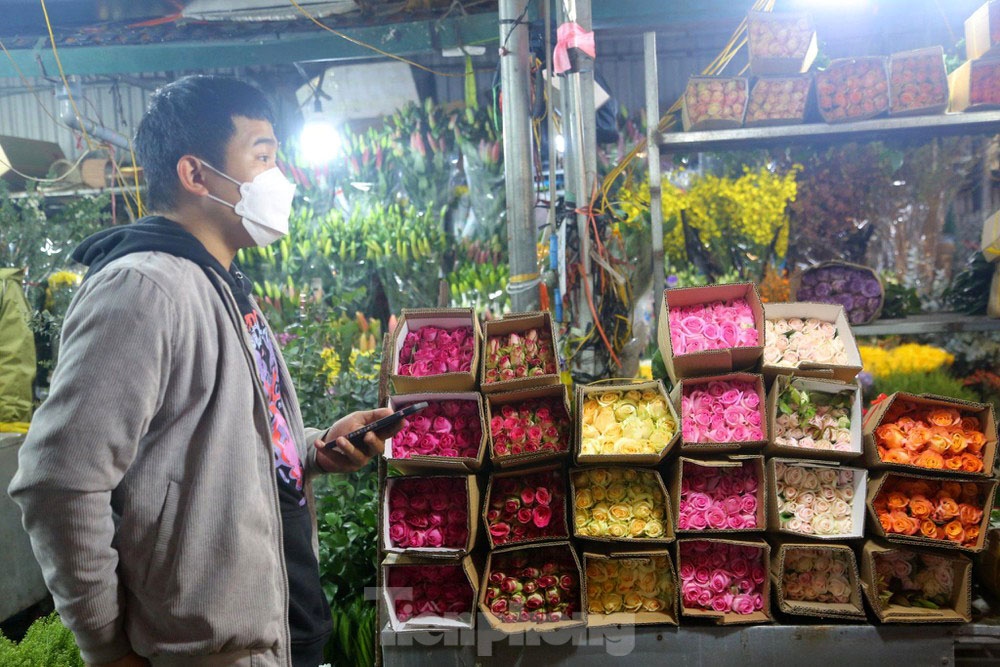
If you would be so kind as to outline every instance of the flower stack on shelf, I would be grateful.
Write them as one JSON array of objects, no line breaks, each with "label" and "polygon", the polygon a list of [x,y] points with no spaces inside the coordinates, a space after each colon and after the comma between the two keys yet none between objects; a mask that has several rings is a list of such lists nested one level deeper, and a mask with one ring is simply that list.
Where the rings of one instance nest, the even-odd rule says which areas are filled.
[{"label": "flower stack on shelf", "polygon": [[951,89],[951,96],[949,110],[953,112],[997,109],[1000,105],[1000,35],[1000,3],[992,0],[982,5],[965,22],[965,42],[967,61],[948,76]]}]

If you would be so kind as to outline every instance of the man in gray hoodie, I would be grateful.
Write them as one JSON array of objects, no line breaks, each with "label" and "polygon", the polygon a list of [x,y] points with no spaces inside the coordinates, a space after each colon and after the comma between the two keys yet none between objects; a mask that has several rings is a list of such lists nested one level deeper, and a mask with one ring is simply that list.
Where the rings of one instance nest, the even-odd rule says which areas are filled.
[{"label": "man in gray hoodie", "polygon": [[147,181],[146,203],[155,214],[132,225],[107,229],[87,239],[73,255],[90,269],[65,318],[60,355],[48,398],[38,410],[20,452],[19,469],[10,487],[59,612],[90,665],[190,667],[232,665],[316,667],[330,632],[330,613],[319,580],[311,478],[319,473],[356,471],[382,452],[383,438],[369,432],[362,447],[353,447],[344,435],[389,413],[386,408],[347,415],[324,431],[304,428],[293,386],[274,337],[233,259],[240,248],[271,243],[286,233],[294,188],[275,166],[277,147],[271,108],[261,92],[249,84],[222,77],[185,77],[157,91],[136,132],[136,147]]}]

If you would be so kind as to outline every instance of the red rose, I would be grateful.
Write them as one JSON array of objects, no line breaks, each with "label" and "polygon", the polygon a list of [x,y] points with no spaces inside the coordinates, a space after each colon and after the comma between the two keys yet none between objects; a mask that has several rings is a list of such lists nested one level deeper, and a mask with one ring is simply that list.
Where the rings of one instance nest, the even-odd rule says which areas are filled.
[{"label": "red rose", "polygon": [[504,419],[512,418],[517,416],[517,412],[515,408],[509,404],[501,406],[501,413]]},{"label": "red rose", "polygon": [[507,576],[501,583],[501,590],[507,594],[512,594],[522,590],[522,584],[515,579]]},{"label": "red rose", "polygon": [[547,527],[550,522],[552,514],[551,508],[546,505],[539,505],[533,508],[531,520],[536,527],[541,529]]},{"label": "red rose", "polygon": [[537,426],[532,426],[527,429],[527,435],[529,442],[536,443],[541,443],[543,435],[543,431],[541,427]]},{"label": "red rose", "polygon": [[425,546],[425,537],[423,532],[419,530],[414,530],[409,532],[407,540],[411,548],[421,548]]},{"label": "red rose", "polygon": [[521,490],[520,497],[521,501],[525,506],[529,506],[535,502],[535,494],[533,488],[526,488]]},{"label": "red rose", "polygon": [[555,606],[561,603],[561,594],[558,588],[548,588],[545,592],[545,598],[547,602],[551,606]]},{"label": "red rose", "polygon": [[508,609],[508,603],[506,599],[502,598],[498,598],[491,603],[490,607],[490,611],[495,614],[505,614]]},{"label": "red rose", "polygon": [[394,523],[390,525],[389,533],[390,541],[393,545],[404,547],[406,546],[405,541],[407,534],[407,529],[403,523]]},{"label": "red rose", "polygon": [[549,421],[551,414],[549,407],[544,406],[538,408],[535,413],[535,417],[542,422]]},{"label": "red rose", "polygon": [[551,500],[551,496],[549,492],[546,488],[542,487],[537,487],[535,490],[535,501],[540,505],[548,506]]},{"label": "red rose", "polygon": [[528,370],[523,366],[518,366],[515,370],[515,377],[519,378],[523,378],[528,376]]},{"label": "red rose", "polygon": [[439,528],[432,528],[425,533],[426,547],[437,548],[441,547],[444,541],[444,536],[442,532]]},{"label": "red rose", "polygon": [[491,419],[491,433],[495,438],[503,431],[504,427],[504,420],[501,416],[496,416]]},{"label": "red rose", "polygon": [[487,512],[486,518],[488,522],[492,523],[498,520],[500,516],[500,510],[492,509]]},{"label": "red rose", "polygon": [[431,509],[437,512],[445,511],[452,503],[452,499],[443,493],[439,493],[432,496],[429,501]]},{"label": "red rose", "polygon": [[509,437],[512,442],[517,443],[523,443],[526,438],[526,434],[525,429],[519,426],[515,426],[509,430]]},{"label": "red rose", "polygon": [[529,508],[524,507],[519,509],[517,513],[517,519],[520,524],[527,524],[533,521],[533,511]]},{"label": "red rose", "polygon": [[546,574],[538,578],[537,582],[539,587],[547,589],[557,585],[558,581],[556,577],[550,574]]},{"label": "red rose", "polygon": [[559,577],[559,587],[563,590],[568,592],[571,591],[576,584],[576,579],[572,575],[566,574]]},{"label": "red rose", "polygon": [[511,515],[515,514],[519,511],[520,507],[520,503],[518,499],[514,498],[507,498],[504,504],[504,511],[506,515]]},{"label": "red rose", "polygon": [[445,522],[445,518],[443,514],[439,511],[435,511],[428,515],[428,519],[429,525],[435,527],[443,525]]},{"label": "red rose", "polygon": [[427,528],[430,524],[429,517],[425,514],[413,514],[407,517],[407,523],[414,528],[421,529]]},{"label": "red rose", "polygon": [[525,567],[522,571],[521,576],[525,578],[532,579],[536,579],[541,576],[541,572],[538,568],[530,567]]},{"label": "red rose", "polygon": [[543,606],[546,600],[541,594],[536,592],[530,595],[526,598],[525,605],[528,610],[536,610]]},{"label": "red rose", "polygon": [[495,541],[499,542],[506,541],[511,532],[511,528],[509,524],[502,522],[499,523],[491,524],[489,530]]},{"label": "red rose", "polygon": [[530,594],[535,593],[538,589],[537,582],[530,580],[523,584],[523,592],[530,595]]},{"label": "red rose", "polygon": [[489,579],[489,583],[496,585],[501,584],[504,579],[503,573],[496,571],[491,573]]}]

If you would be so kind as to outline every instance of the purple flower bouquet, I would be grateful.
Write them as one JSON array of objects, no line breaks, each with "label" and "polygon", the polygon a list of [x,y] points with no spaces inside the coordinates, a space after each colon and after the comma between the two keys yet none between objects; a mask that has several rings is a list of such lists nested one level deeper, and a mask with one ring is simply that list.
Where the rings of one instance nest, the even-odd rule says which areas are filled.
[{"label": "purple flower bouquet", "polygon": [[871,269],[858,265],[836,262],[827,262],[803,271],[796,295],[796,301],[838,304],[843,306],[852,325],[862,325],[877,319],[882,307],[884,296],[883,287],[876,273]]}]

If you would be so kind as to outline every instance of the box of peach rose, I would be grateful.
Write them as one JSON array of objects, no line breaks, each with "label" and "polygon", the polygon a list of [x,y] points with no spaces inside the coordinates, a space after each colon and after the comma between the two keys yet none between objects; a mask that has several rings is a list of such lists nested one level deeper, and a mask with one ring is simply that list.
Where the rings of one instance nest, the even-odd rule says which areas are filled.
[{"label": "box of peach rose", "polygon": [[861,558],[862,587],[871,607],[882,623],[966,623],[972,621],[972,560],[964,555],[890,544],[877,540],[869,540],[864,545]]},{"label": "box of peach rose", "polygon": [[405,474],[441,472],[462,473],[478,472],[483,466],[487,443],[482,395],[477,392],[442,392],[389,396],[387,406],[395,411],[418,402],[428,401],[428,408],[404,419],[401,429],[385,441],[384,458],[391,467]]},{"label": "box of peach rose", "polygon": [[857,619],[865,620],[857,561],[850,546],[839,544],[819,544],[779,539],[772,541],[772,548],[777,550],[771,561],[771,576],[779,609],[790,615],[826,618]]},{"label": "box of peach rose", "polygon": [[808,72],[818,53],[817,34],[811,17],[807,14],[762,12],[750,11],[748,17],[748,39],[750,72],[755,76],[789,74],[799,74]]},{"label": "box of peach rose", "polygon": [[859,385],[778,375],[768,395],[768,414],[770,439],[765,449],[767,455],[839,461],[851,461],[863,455],[862,414],[862,393]]},{"label": "box of peach rose", "polygon": [[770,531],[823,540],[836,540],[860,538],[864,536],[867,471],[861,468],[850,468],[827,462],[771,458],[767,466],[768,504],[768,527]]},{"label": "box of peach rose", "polygon": [[992,405],[936,396],[895,393],[874,405],[866,416],[864,423],[865,461],[873,469],[890,469],[917,472],[927,471],[949,475],[988,478],[994,477],[998,442],[996,421]]},{"label": "box of peach rose", "polygon": [[749,94],[749,82],[747,78],[712,76],[691,76],[682,99],[681,118],[684,131],[716,130],[737,128],[743,125]]},{"label": "box of peach rose", "polygon": [[397,633],[474,629],[479,579],[472,557],[467,556],[456,562],[445,562],[418,558],[397,554],[388,554],[382,564],[382,592],[390,627]]},{"label": "box of peach rose", "polygon": [[736,540],[710,537],[680,539],[677,543],[677,569],[680,587],[680,605],[682,614],[691,618],[713,620],[717,625],[760,624],[772,622],[770,602],[770,579],[768,575],[770,556],[770,546],[766,541],[759,539]]},{"label": "box of peach rose", "polygon": [[684,379],[675,386],[671,396],[681,420],[681,452],[720,452],[759,451],[767,444],[768,430],[763,375],[747,373],[732,373],[727,375]]},{"label": "box of peach rose", "polygon": [[779,375],[791,375],[821,379],[832,379],[852,383],[863,368],[863,362],[843,306],[835,303],[769,303],[764,305],[765,330],[762,372],[769,384]]},{"label": "box of peach rose", "polygon": [[660,381],[621,383],[598,382],[576,388],[577,419],[575,448],[577,464],[611,464],[656,465],[666,457],[677,443],[680,436],[679,421],[674,407]]},{"label": "box of peach rose", "polygon": [[474,310],[470,308],[452,308],[448,309],[404,309],[392,334],[390,376],[395,391],[402,394],[431,391],[476,391],[481,332]]},{"label": "box of peach rose", "polygon": [[561,384],[557,358],[557,346],[551,314],[546,312],[515,313],[501,319],[487,321],[484,326],[484,349],[481,362],[481,389],[483,393],[503,392]]},{"label": "box of peach rose", "polygon": [[550,461],[561,461],[569,458],[573,440],[573,422],[568,389],[561,384],[515,391],[486,394],[486,413],[489,435],[489,451],[491,460],[497,468],[509,468],[539,464]]},{"label": "box of peach rose", "polygon": [[739,533],[762,531],[766,528],[766,487],[764,457],[757,455],[739,455],[705,459],[679,457],[672,468],[670,492],[675,504],[674,524],[678,534],[717,533]]},{"label": "box of peach rose", "polygon": [[401,553],[431,558],[455,559],[470,553],[475,548],[479,524],[478,513],[480,497],[479,483],[475,476],[412,476],[387,478],[381,492],[380,504],[381,508],[382,548],[387,553]]},{"label": "box of peach rose", "polygon": [[587,627],[600,627],[622,625],[679,625],[677,580],[669,553],[665,550],[637,550],[600,552],[589,550],[583,554],[584,572],[584,601],[587,612]]}]

